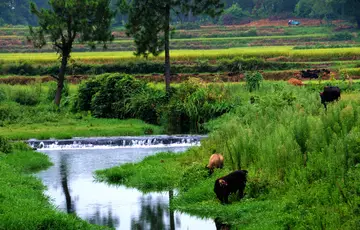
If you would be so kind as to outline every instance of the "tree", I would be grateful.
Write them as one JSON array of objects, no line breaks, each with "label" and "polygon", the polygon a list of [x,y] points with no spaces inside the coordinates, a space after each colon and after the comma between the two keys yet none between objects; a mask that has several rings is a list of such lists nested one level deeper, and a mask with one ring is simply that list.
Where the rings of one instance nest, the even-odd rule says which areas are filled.
[{"label": "tree", "polygon": [[[332,0],[319,0],[315,1],[311,0],[300,0],[297,4],[295,8],[296,15],[298,16],[305,17],[318,18],[321,24],[322,20],[323,19],[324,19],[328,20],[334,18],[336,14],[334,10],[335,6],[334,1]],[[335,0],[338,1],[340,0]]]},{"label": "tree", "polygon": [[171,12],[178,14],[182,13],[187,14],[190,10],[193,15],[206,14],[214,17],[222,12],[223,5],[220,0],[134,0],[129,2],[125,0],[121,1],[122,10],[127,12],[129,20],[126,26],[126,34],[133,37],[136,47],[135,55],[147,57],[149,54],[158,55],[163,51],[165,51],[165,76],[166,92],[168,93],[170,89],[170,77],[171,73],[170,66],[170,54],[169,50],[170,38],[170,17]]},{"label": "tree", "polygon": [[28,40],[33,42],[34,47],[41,48],[46,44],[46,39],[49,39],[55,50],[59,54],[61,59],[61,63],[58,75],[53,77],[57,80],[57,89],[55,99],[55,105],[60,105],[62,90],[64,86],[64,82],[67,64],[71,53],[73,44],[77,41],[81,43],[87,42],[92,48],[95,48],[95,42],[102,43],[106,49],[106,42],[113,40],[110,28],[114,12],[110,10],[109,4],[110,0],[49,0],[49,9],[38,9],[35,3],[30,4],[31,13],[37,17],[39,22],[39,26],[36,30],[30,26],[30,34]]},{"label": "tree", "polygon": [[351,17],[356,21],[357,25],[357,26],[360,30],[360,0],[345,0],[344,6],[345,10],[347,16]]}]

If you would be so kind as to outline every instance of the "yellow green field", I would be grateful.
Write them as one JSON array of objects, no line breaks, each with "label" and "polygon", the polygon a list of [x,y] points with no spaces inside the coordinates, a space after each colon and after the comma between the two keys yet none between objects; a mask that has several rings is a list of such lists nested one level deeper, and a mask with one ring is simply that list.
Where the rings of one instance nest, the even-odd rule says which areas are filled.
[{"label": "yellow green field", "polygon": [[[171,56],[173,60],[211,59],[230,58],[239,56],[248,58],[252,57],[263,58],[273,58],[280,57],[291,60],[303,61],[322,60],[355,60],[360,58],[360,47],[342,48],[299,50],[293,50],[291,46],[284,46],[280,47],[276,46],[271,46],[267,47],[248,47],[225,49],[203,50],[171,50]],[[118,51],[114,52],[76,52],[72,53],[72,58],[79,61],[95,63],[99,63],[115,61],[123,61],[141,59],[141,58],[134,56],[133,52],[129,51]],[[26,61],[39,63],[48,62],[53,62],[58,59],[58,55],[54,53],[1,53],[0,58],[1,62],[6,63],[21,62]],[[150,56],[149,59],[163,59],[163,53],[157,57]]]}]

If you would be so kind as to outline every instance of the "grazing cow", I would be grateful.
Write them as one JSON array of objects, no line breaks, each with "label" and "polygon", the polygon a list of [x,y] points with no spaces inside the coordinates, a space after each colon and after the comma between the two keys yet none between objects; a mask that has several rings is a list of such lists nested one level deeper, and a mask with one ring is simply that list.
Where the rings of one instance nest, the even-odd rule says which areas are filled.
[{"label": "grazing cow", "polygon": [[320,70],[309,70],[303,71],[303,70],[299,72],[301,72],[301,76],[304,78],[317,79],[319,78],[318,74],[320,73]]},{"label": "grazing cow", "polygon": [[244,190],[246,185],[247,177],[247,173],[249,173],[245,170],[237,170],[223,177],[219,178],[215,181],[214,190],[216,194],[218,199],[220,200],[222,204],[226,203],[230,203],[228,201],[228,196],[232,193],[236,193],[238,190],[238,195],[239,199],[243,198],[244,194]]},{"label": "grazing cow", "polygon": [[310,70],[309,69],[305,71],[303,70],[299,71],[301,72],[301,77],[306,78],[314,79],[318,79],[320,74],[326,76],[330,74],[330,71],[327,69],[326,69],[316,70],[318,69]]},{"label": "grazing cow", "polygon": [[288,81],[289,84],[296,86],[302,86],[303,84],[303,82],[302,81],[295,78],[290,78]]},{"label": "grazing cow", "polygon": [[331,102],[339,99],[340,97],[340,88],[335,86],[325,86],[323,92],[320,92],[321,103],[323,104],[325,109],[327,109],[326,103],[329,102]]},{"label": "grazing cow", "polygon": [[211,175],[212,174],[214,169],[217,168],[223,168],[224,160],[223,156],[220,154],[215,154],[217,153],[213,154],[212,154],[209,160],[209,162],[207,166],[206,167],[209,171],[209,175]]}]

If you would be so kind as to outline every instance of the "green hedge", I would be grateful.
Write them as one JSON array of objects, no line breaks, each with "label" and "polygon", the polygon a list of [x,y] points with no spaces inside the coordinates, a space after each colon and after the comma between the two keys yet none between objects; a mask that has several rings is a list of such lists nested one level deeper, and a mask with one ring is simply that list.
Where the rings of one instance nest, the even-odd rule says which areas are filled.
[{"label": "green hedge", "polygon": [[[215,64],[210,64],[208,60],[199,60],[185,64],[173,64],[171,68],[173,73],[189,73],[206,72],[213,73],[221,71],[227,71],[231,72],[240,70],[244,71],[257,70],[284,70],[294,68],[299,68],[305,65],[302,64],[283,62],[272,62],[257,58],[248,58],[237,57],[229,59],[221,59]],[[164,73],[164,66],[163,62],[151,61],[139,61],[135,62],[121,62],[113,64],[75,64],[67,66],[67,74],[73,75],[80,74],[92,74],[115,73],[139,74],[160,73]],[[0,75],[23,75],[27,76],[42,75],[56,75],[59,71],[59,67],[57,64],[47,65],[34,64],[26,62],[6,64],[0,62]]]}]

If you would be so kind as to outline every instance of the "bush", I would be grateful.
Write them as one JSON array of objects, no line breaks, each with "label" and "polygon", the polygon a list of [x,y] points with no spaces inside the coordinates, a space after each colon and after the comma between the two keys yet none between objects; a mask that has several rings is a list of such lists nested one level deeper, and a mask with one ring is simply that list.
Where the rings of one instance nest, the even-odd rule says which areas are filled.
[{"label": "bush", "polygon": [[160,114],[160,122],[168,133],[202,133],[206,132],[204,124],[208,121],[230,111],[234,106],[228,97],[229,93],[224,88],[216,86],[206,86],[198,78],[190,78],[189,80],[183,83],[177,88],[174,91],[168,103],[159,108],[158,114]]},{"label": "bush", "polygon": [[131,97],[128,105],[127,110],[133,117],[138,118],[148,123],[155,124],[159,124],[158,113],[159,108],[166,103],[167,99],[165,92],[166,91],[149,88],[147,88]]},{"label": "bush", "polygon": [[224,25],[231,25],[236,24],[240,22],[245,18],[248,17],[248,16],[237,3],[234,3],[230,8],[226,9],[220,17],[219,22]]},{"label": "bush", "polygon": [[31,151],[32,149],[27,143],[19,141],[15,141],[17,142],[13,142],[12,145],[12,149],[22,151]]},{"label": "bush", "polygon": [[259,89],[260,87],[261,81],[262,83],[263,78],[262,74],[259,72],[247,72],[245,75],[246,85],[247,89],[251,92]]},{"label": "bush", "polygon": [[13,101],[14,101],[22,105],[26,105],[31,106],[37,105],[40,101],[40,96],[37,91],[31,88],[18,88],[13,91],[11,96]]},{"label": "bush", "polygon": [[245,71],[251,71],[261,69],[267,64],[264,60],[256,58],[251,58],[245,59],[241,57],[235,57],[237,58],[229,59],[224,59],[220,60],[220,65],[224,71],[229,71],[233,72],[238,73]]},{"label": "bush", "polygon": [[102,74],[104,75],[100,75],[95,78],[85,81],[79,85],[79,87],[77,97],[74,104],[73,111],[77,112],[78,111],[90,111],[91,109],[91,104],[92,98],[99,89],[100,88],[102,83],[104,79],[110,75],[111,74]]},{"label": "bush", "polygon": [[331,35],[330,34],[329,40],[334,41],[342,41],[351,40],[355,37],[354,36],[352,33],[348,32],[338,32],[340,33],[335,33]]},{"label": "bush", "polygon": [[0,123],[2,123],[5,121],[14,121],[20,116],[21,112],[19,105],[13,102],[10,102],[6,103],[0,103]]},{"label": "bush", "polygon": [[140,81],[129,75],[123,74],[111,74],[106,78],[104,82],[97,91],[92,98],[91,107],[92,112],[95,117],[110,118],[119,118],[121,119],[132,118],[131,114],[127,109],[126,103],[128,103],[131,97],[144,90],[146,86],[145,82]]},{"label": "bush", "polygon": [[7,98],[7,96],[5,92],[1,87],[0,90],[0,102],[5,101]]},{"label": "bush", "polygon": [[7,154],[12,152],[12,146],[7,139],[7,138],[0,136],[0,152]]}]

